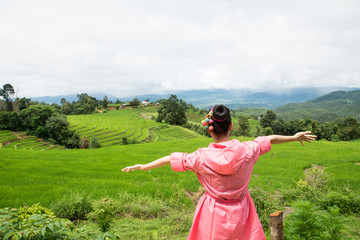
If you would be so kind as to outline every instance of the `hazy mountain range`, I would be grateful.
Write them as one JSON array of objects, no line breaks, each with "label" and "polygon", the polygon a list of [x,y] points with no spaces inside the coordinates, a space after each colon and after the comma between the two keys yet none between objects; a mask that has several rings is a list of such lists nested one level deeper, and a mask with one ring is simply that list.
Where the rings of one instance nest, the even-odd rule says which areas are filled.
[{"label": "hazy mountain range", "polygon": [[279,107],[275,109],[276,114],[280,117],[286,119],[301,119],[308,118],[315,119],[322,122],[328,121],[332,121],[339,118],[353,117],[360,121],[360,90],[355,90],[351,91],[335,91],[325,95],[319,97],[309,101],[298,103],[290,103]]},{"label": "hazy mountain range", "polygon": [[[207,108],[216,104],[224,104],[233,109],[242,108],[252,108],[259,107],[272,109],[290,103],[299,103],[309,101],[334,91],[344,91],[359,90],[356,88],[351,88],[334,87],[330,88],[285,88],[267,91],[257,91],[246,89],[220,89],[198,90],[178,91],[167,94],[160,95],[158,94],[151,94],[122,97],[118,97],[111,95],[106,95],[109,100],[116,101],[117,99],[125,102],[137,98],[142,101],[148,99],[152,101],[156,101],[160,99],[167,99],[172,94],[177,95],[178,98],[190,103],[199,108]],[[70,95],[37,97],[30,98],[35,101],[60,104],[60,99],[65,98],[68,102],[77,101],[77,94]],[[104,99],[105,94],[97,93],[88,93],[88,95],[95,97],[100,100]]]}]

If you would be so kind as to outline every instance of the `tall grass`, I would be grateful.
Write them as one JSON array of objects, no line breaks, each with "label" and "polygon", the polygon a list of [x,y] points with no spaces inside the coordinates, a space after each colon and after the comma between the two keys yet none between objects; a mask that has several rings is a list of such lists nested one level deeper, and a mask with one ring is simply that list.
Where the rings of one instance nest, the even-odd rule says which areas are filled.
[{"label": "tall grass", "polygon": [[[137,163],[145,163],[176,151],[191,152],[200,147],[207,146],[212,140],[204,138],[195,139],[161,142],[111,147],[100,149],[80,150],[44,151],[33,151],[17,149],[0,149],[0,207],[16,207],[26,204],[30,205],[39,202],[47,207],[56,199],[74,192],[86,192],[96,198],[107,196],[118,198],[121,193],[126,192],[132,194],[143,194],[153,197],[171,198],[174,193],[174,186],[194,192],[198,190],[199,184],[195,174],[190,172],[180,173],[172,172],[169,166],[147,172],[138,172],[124,173],[120,171],[123,167]],[[353,163],[359,162],[360,151],[358,147],[360,141],[335,143],[322,141],[302,146],[298,143],[291,143],[283,145],[274,145],[271,151],[261,157],[253,170],[253,174],[257,174],[261,184],[272,190],[286,188],[295,186],[297,181],[302,177],[304,169],[314,164],[325,166],[325,170],[334,181],[332,181],[333,187],[341,187],[348,184],[355,192],[360,193],[360,166]]]}]

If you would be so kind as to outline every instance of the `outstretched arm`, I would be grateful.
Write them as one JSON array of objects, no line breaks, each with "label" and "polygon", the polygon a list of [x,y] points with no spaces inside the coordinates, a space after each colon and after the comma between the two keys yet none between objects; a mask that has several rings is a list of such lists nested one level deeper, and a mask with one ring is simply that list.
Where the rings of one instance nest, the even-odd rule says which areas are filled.
[{"label": "outstretched arm", "polygon": [[311,131],[307,131],[305,132],[301,132],[297,133],[293,136],[272,135],[270,136],[269,136],[271,144],[280,144],[290,142],[297,141],[301,142],[302,145],[304,145],[303,141],[305,141],[311,143],[311,142],[317,140],[314,138],[318,137],[315,135],[311,135]]},{"label": "outstretched arm", "polygon": [[139,164],[132,166],[126,167],[120,171],[127,172],[137,170],[143,170],[145,171],[150,169],[157,168],[164,166],[170,163],[170,156],[166,156],[166,157],[161,158],[147,164],[143,165],[144,164]]}]

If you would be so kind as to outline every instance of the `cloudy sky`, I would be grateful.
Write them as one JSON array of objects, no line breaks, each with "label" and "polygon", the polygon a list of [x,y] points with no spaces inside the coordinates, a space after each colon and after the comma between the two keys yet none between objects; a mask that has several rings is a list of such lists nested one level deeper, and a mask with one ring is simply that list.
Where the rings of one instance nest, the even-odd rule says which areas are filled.
[{"label": "cloudy sky", "polygon": [[11,83],[20,97],[51,96],[85,92],[90,93],[100,92],[121,97],[139,94],[160,93],[177,90],[223,88],[246,88],[264,91],[271,88],[288,87],[329,87],[333,86],[352,87],[360,87],[360,0],[304,0],[300,1],[276,0],[180,0],[0,0],[0,84]]}]

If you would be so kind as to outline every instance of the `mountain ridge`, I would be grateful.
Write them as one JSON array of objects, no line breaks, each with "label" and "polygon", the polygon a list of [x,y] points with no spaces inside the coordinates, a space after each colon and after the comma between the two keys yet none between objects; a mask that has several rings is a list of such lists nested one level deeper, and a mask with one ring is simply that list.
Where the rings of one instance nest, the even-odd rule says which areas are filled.
[{"label": "mountain ridge", "polygon": [[[96,93],[89,93],[87,94],[101,100],[107,95],[108,100],[117,101],[115,100],[128,101],[137,98],[142,101],[148,99],[152,101],[156,101],[160,99],[167,99],[172,94],[177,95],[178,98],[190,103],[199,108],[207,108],[216,104],[224,104],[233,109],[240,108],[264,108],[273,109],[289,103],[298,103],[312,100],[334,91],[349,91],[357,88],[349,88],[336,87],[332,88],[289,88],[275,89],[265,92],[246,89],[217,89],[197,90],[177,91],[166,94],[148,94],[123,97],[117,97],[110,94]],[[33,97],[32,100],[41,102],[61,104],[60,103],[61,98],[65,98],[68,101],[77,101],[77,94],[71,94],[69,95],[53,96],[37,97]]]}]

